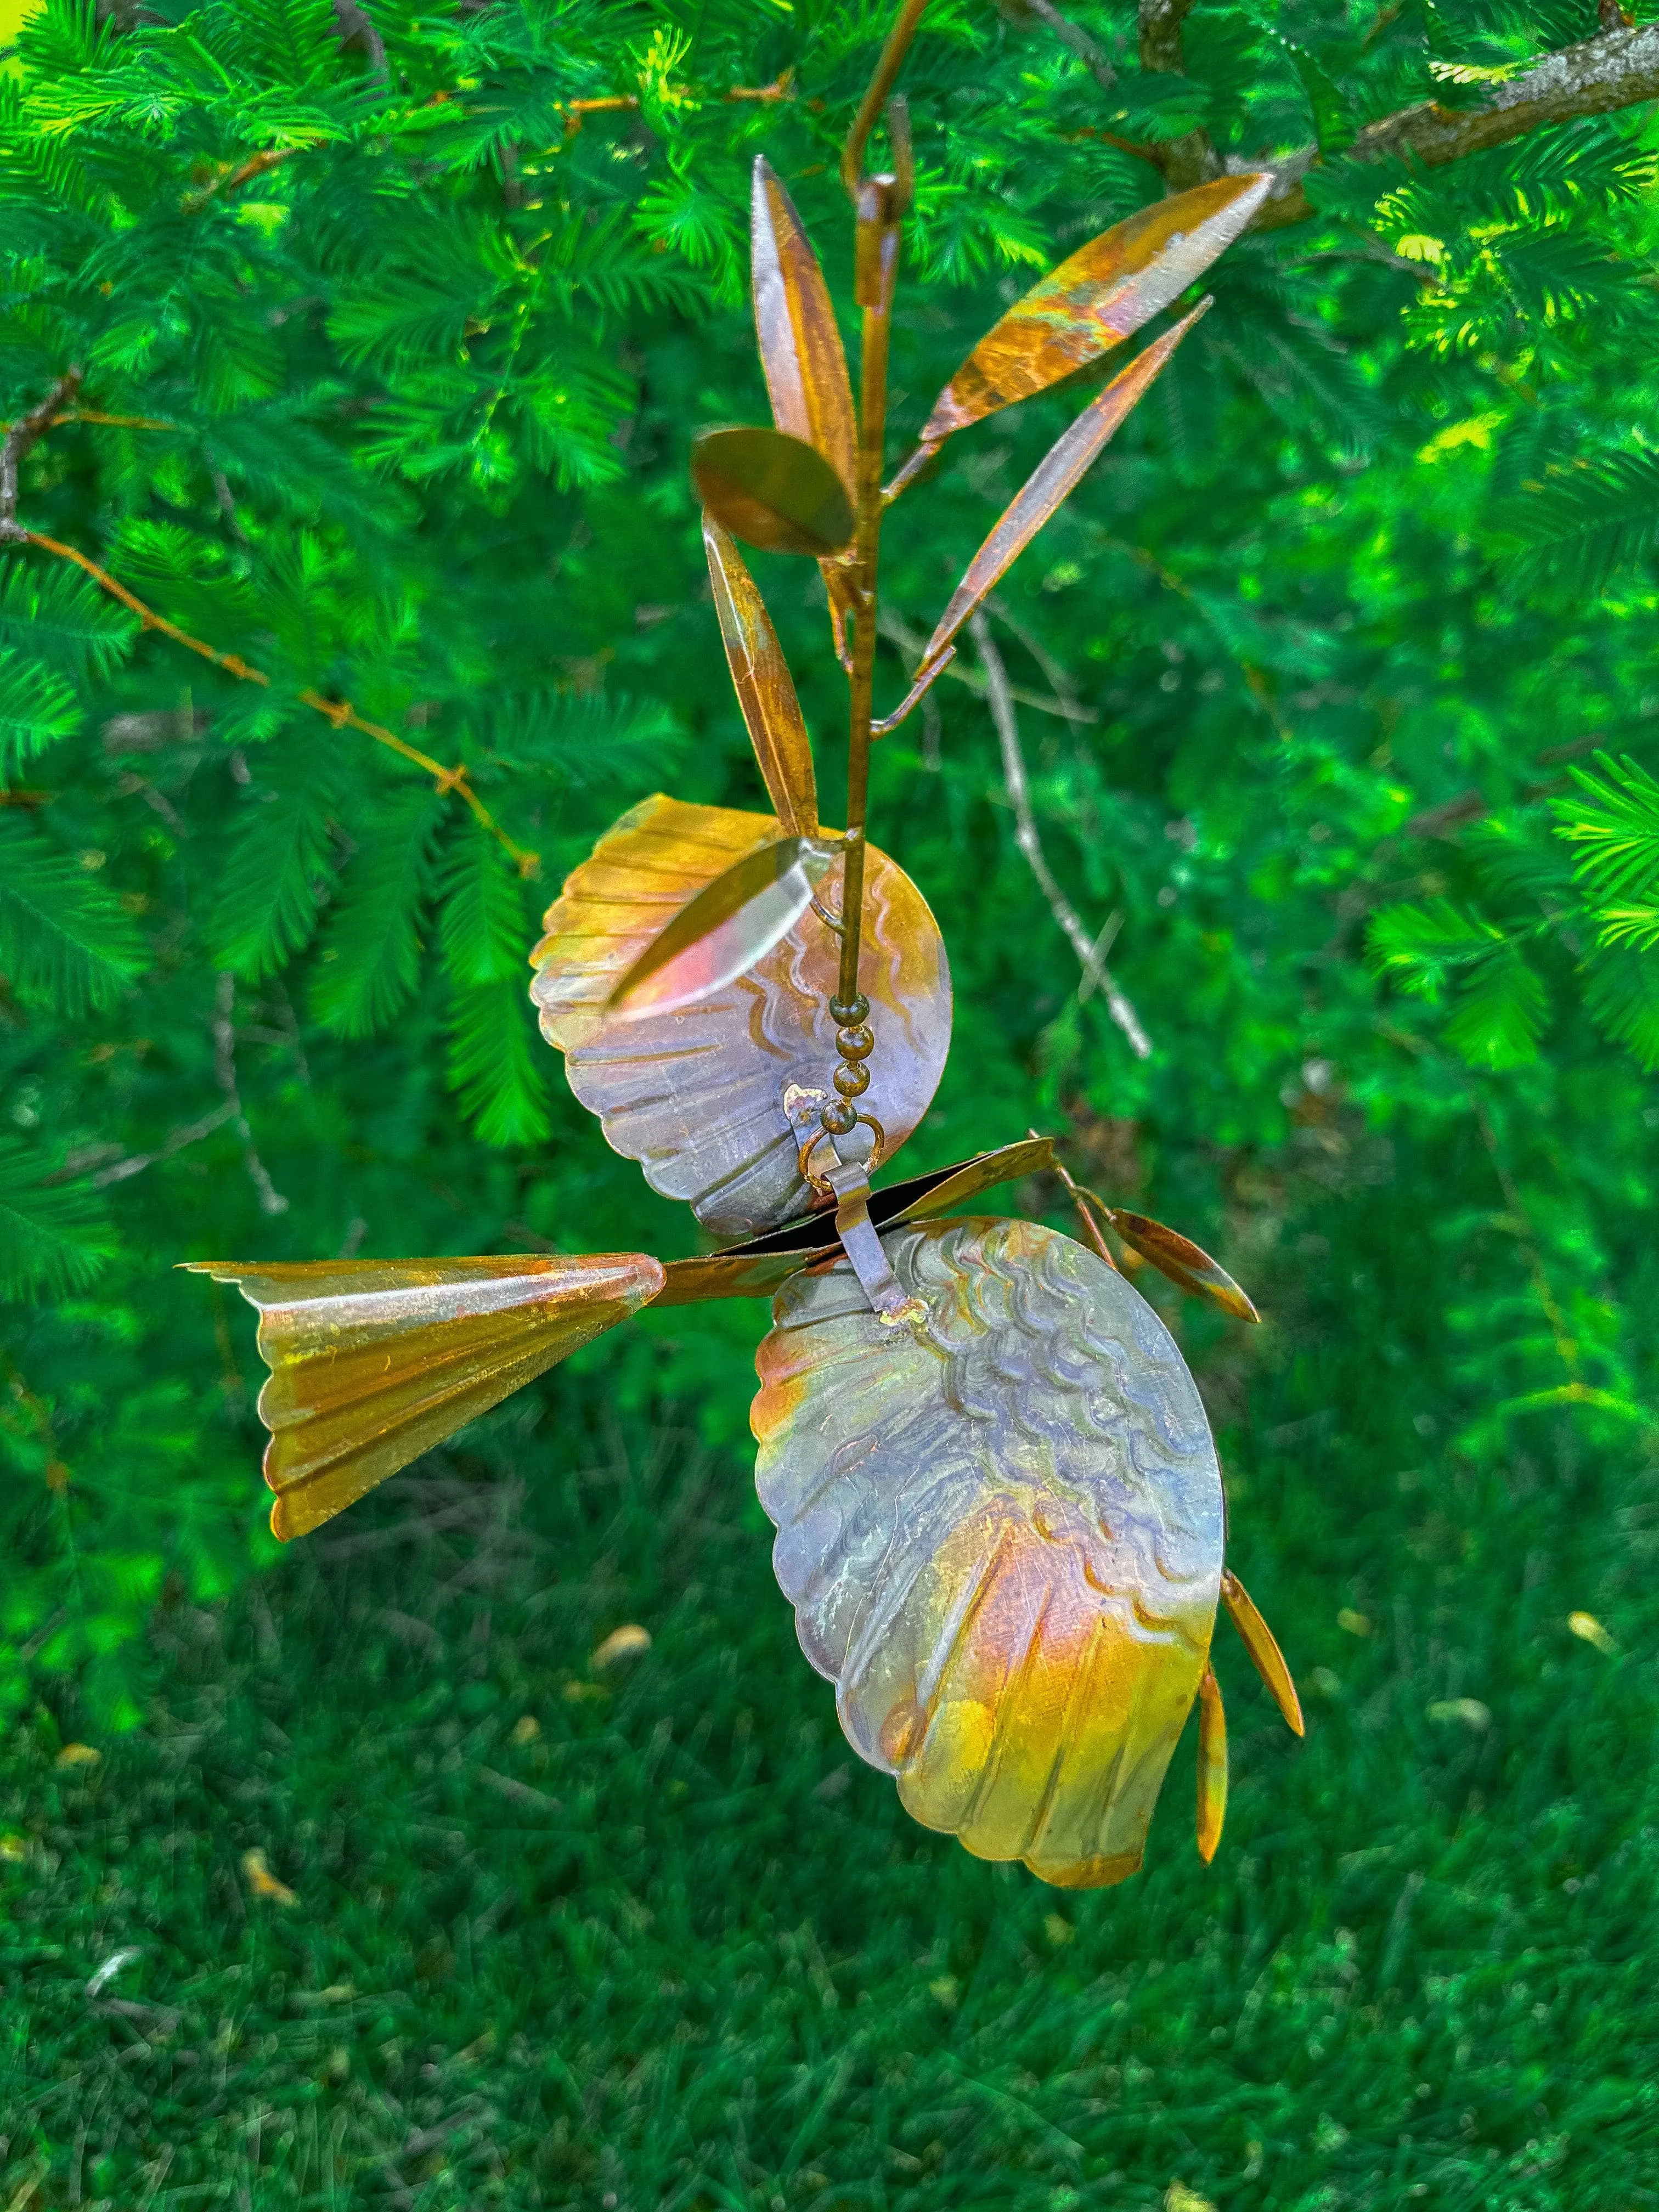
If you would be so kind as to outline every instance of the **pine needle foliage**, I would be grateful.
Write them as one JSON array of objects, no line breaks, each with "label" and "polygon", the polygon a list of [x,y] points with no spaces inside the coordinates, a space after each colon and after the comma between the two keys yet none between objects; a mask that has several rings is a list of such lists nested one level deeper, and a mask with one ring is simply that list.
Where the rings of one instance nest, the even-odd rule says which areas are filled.
[{"label": "pine needle foliage", "polygon": [[[264,1560],[249,1334],[230,1295],[167,1272],[181,1257],[675,1247],[687,1232],[602,1146],[531,1020],[525,958],[562,877],[621,809],[659,787],[715,804],[763,804],[720,658],[684,462],[693,427],[764,416],[744,298],[750,167],[763,152],[796,196],[854,338],[837,150],[891,14],[863,0],[149,0],[143,9],[42,0],[0,66],[0,421],[21,424],[61,390],[59,413],[18,454],[15,524],[86,561],[148,611],[41,542],[0,543],[0,1293],[21,1471],[0,1505],[7,1582],[0,1698],[76,1681],[106,1715],[143,1713],[142,1625],[170,1571],[199,1597]],[[1365,127],[1409,108],[1474,108],[1505,71],[1596,33],[1594,10],[1474,0],[1347,14],[1309,1],[1190,11],[1180,69],[1144,67],[1133,11],[1087,0],[1060,11],[933,0],[907,70],[918,179],[895,356],[894,453],[993,316],[1041,270],[1162,193],[1160,167],[1194,132],[1236,165],[1307,149],[1305,219],[1246,239],[1214,272],[1218,307],[992,610],[1014,685],[1044,849],[1154,1039],[1142,1062],[1078,968],[1019,850],[973,656],[876,757],[875,826],[939,912],[957,977],[957,1056],[907,1165],[939,1164],[1039,1121],[1085,1148],[1125,1124],[1164,1211],[1201,1227],[1339,1109],[1394,1133],[1419,1179],[1389,1218],[1460,1218],[1472,1103],[1515,1191],[1553,1226],[1536,1269],[1511,1248],[1443,1327],[1483,1395],[1464,1425],[1472,1464],[1495,1468],[1569,1384],[1634,1404],[1652,1387],[1619,1316],[1655,1146],[1643,1070],[1659,1065],[1652,629],[1659,411],[1659,213],[1650,110],[1565,121],[1438,167],[1367,154]],[[978,428],[890,520],[880,696],[896,700],[961,562],[1085,396],[1089,377]],[[720,1431],[741,1424],[748,1354],[738,1324],[618,1339],[605,1371],[616,1403]],[[813,592],[779,564],[763,572],[830,794],[845,703]],[[1580,1299],[1571,1372],[1553,1322]]]}]

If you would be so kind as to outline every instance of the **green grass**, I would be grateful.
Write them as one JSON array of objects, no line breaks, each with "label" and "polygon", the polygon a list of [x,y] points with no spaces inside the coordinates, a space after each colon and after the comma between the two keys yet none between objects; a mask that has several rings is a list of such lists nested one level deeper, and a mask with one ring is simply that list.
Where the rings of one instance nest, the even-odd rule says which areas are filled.
[{"label": "green grass", "polygon": [[[1115,1892],[1062,1895],[916,1828],[838,1738],[829,1691],[799,1658],[744,1462],[669,1429],[609,1425],[604,1368],[518,1403],[470,1449],[429,1461],[334,1524],[222,1611],[162,1608],[151,1719],[92,1766],[58,1767],[58,1723],[40,1713],[8,1741],[0,1769],[0,2206],[541,2208],[1154,2208],[1176,2182],[1220,2207],[1626,2211],[1659,2204],[1654,1553],[1659,1481],[1641,1439],[1580,1413],[1528,1414],[1484,1458],[1453,1444],[1485,1387],[1459,1377],[1445,1315],[1472,1268],[1514,1269],[1512,1243],[1467,1230],[1443,1291],[1410,1239],[1386,1248],[1364,1182],[1309,1203],[1248,1278],[1280,1318],[1259,1351],[1185,1316],[1230,1461],[1234,1562],[1282,1636],[1310,1705],[1306,1743],[1289,1739],[1231,1639],[1217,1646],[1231,1710],[1234,1786],[1225,1840],[1207,1873],[1194,1854],[1191,1733],[1159,1806],[1145,1874]],[[587,1657],[601,1634],[629,1620],[651,1629],[649,1655],[599,1680]],[[297,1902],[252,1897],[240,1862],[258,1849]],[[1604,1654],[1567,1631],[1576,1607],[1604,1620],[1620,1648]],[[1352,1254],[1396,1250],[1395,1279],[1354,1278]],[[127,1947],[137,1953],[91,1998],[88,1977]],[[1474,1721],[1429,1708],[1475,1699]]]}]

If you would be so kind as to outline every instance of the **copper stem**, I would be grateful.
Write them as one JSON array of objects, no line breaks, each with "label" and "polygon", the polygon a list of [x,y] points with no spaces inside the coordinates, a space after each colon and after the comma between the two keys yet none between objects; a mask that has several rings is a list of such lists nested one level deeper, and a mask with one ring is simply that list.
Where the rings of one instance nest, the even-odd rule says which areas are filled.
[{"label": "copper stem", "polygon": [[854,650],[849,704],[849,745],[839,1000],[847,1004],[857,999],[871,734],[888,351],[897,234],[890,220],[885,180],[875,180],[866,185],[859,210],[859,264],[874,278],[878,296],[863,303],[854,576]]}]

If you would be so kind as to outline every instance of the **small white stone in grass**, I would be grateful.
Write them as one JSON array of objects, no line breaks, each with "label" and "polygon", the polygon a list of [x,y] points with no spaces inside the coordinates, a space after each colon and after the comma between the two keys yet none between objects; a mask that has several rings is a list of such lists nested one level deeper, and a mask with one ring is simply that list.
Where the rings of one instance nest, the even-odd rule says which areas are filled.
[{"label": "small white stone in grass", "polygon": [[602,1670],[619,1662],[638,1658],[652,1648],[652,1638],[647,1630],[636,1624],[628,1624],[617,1628],[604,1638],[592,1654],[591,1663],[594,1668]]},{"label": "small white stone in grass", "polygon": [[1617,1648],[1615,1638],[1595,1617],[1585,1611],[1576,1610],[1569,1614],[1567,1623],[1570,1632],[1577,1638],[1589,1644],[1604,1654],[1612,1654]]},{"label": "small white stone in grass", "polygon": [[1483,1731],[1491,1725],[1492,1717],[1490,1708],[1479,1699],[1468,1697],[1431,1702],[1426,1709],[1428,1718],[1437,1723],[1460,1722],[1477,1731]]},{"label": "small white stone in grass", "polygon": [[85,1994],[88,1999],[95,1999],[115,1977],[143,1954],[140,1948],[129,1946],[118,1948],[102,1961],[88,1978],[85,1986]]}]

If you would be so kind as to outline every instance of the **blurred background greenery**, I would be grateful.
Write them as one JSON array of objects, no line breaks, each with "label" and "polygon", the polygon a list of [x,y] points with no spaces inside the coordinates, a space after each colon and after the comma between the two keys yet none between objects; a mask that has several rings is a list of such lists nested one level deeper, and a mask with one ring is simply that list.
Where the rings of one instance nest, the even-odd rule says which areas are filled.
[{"label": "blurred background greenery", "polygon": [[[1659,31],[1575,1],[1169,6],[935,0],[907,70],[921,175],[895,347],[895,447],[998,309],[1062,252],[1212,163],[1310,155],[1303,190],[1214,270],[1215,308],[994,607],[1045,852],[1152,1041],[1142,1058],[1080,968],[1024,860],[975,654],[876,759],[872,826],[939,914],[957,987],[954,1057],[907,1172],[1045,1127],[1085,1179],[1199,1236],[1254,1292],[1266,1326],[1244,1333],[1153,1285],[1201,1380],[1228,1471],[1234,1562],[1280,1633],[1310,1713],[1299,1746],[1225,1646],[1235,1790],[1216,1865],[1193,1856],[1188,1752],[1178,1754],[1142,1875],[1116,1892],[1062,1896],[914,1827],[845,1747],[772,1582],[744,1428],[760,1305],[646,1315],[285,1556],[264,1534],[251,1316],[175,1259],[694,1248],[690,1220],[606,1151],[531,1023],[523,957],[562,874],[639,795],[763,803],[718,647],[684,456],[699,423],[765,417],[744,293],[748,165],[763,149],[796,195],[845,309],[848,230],[834,157],[889,13],[860,0],[339,0],[49,5],[0,15],[0,402],[16,476],[0,591],[0,2203],[39,2205],[787,2207],[1635,2207],[1659,2203],[1655,1438],[1651,1193],[1659,1147],[1659,791],[1655,788]],[[1073,410],[1090,380],[979,428],[890,526],[882,696],[895,696],[968,551]],[[833,791],[842,699],[814,573],[759,562]],[[468,779],[527,867],[430,777],[305,698],[341,702]],[[151,629],[52,546],[79,551],[176,629],[264,673],[262,686]],[[601,1638],[636,1622],[650,1650],[600,1666]],[[1058,1189],[1012,1197],[1066,1227]]]}]

